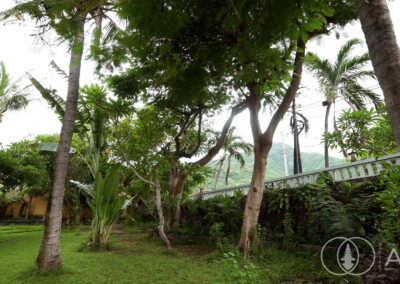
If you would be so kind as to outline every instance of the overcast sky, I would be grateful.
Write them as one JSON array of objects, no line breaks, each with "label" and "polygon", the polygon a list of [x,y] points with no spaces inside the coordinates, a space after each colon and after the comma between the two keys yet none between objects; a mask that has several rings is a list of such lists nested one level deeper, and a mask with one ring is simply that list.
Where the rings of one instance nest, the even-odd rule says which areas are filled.
[{"label": "overcast sky", "polygon": [[[24,75],[22,85],[29,83],[24,73],[29,72],[47,87],[51,86],[59,91],[59,95],[66,97],[66,82],[56,74],[48,64],[53,60],[65,70],[68,70],[69,55],[65,45],[49,46],[39,43],[31,36],[33,32],[32,25],[20,23],[20,25],[0,24],[0,61],[3,61],[9,74],[14,80]],[[31,96],[33,101],[25,110],[14,112],[7,112],[0,124],[0,143],[6,144],[26,138],[31,138],[39,134],[50,134],[59,133],[61,126],[57,117],[34,89]],[[302,81],[302,87],[301,94],[297,100],[302,107],[300,111],[310,119],[310,130],[307,135],[302,134],[300,138],[301,152],[316,152],[323,153],[323,146],[320,142],[325,111],[321,104],[324,99],[319,90],[317,82],[306,69]],[[327,58],[333,61],[341,45],[349,39],[356,38],[365,40],[359,22],[354,22],[341,31],[341,38],[336,40],[335,33],[323,37],[308,44],[307,51],[315,52],[321,57]],[[237,134],[241,136],[251,143],[252,139],[249,122],[249,114],[247,110],[236,117],[233,124],[238,128]],[[284,139],[287,144],[292,145],[293,137],[290,133],[289,122],[289,115],[281,122],[275,135],[275,141],[280,142]],[[390,11],[398,42],[400,38],[400,0],[389,2]],[[88,61],[82,63],[81,85],[94,83],[96,80],[93,74],[94,64]],[[223,123],[228,116],[229,112],[224,112],[212,119],[218,130],[221,130]],[[13,7],[13,0],[0,0],[0,11]],[[270,115],[264,112],[260,117],[261,125],[265,128],[269,121]],[[366,87],[373,88],[376,92],[381,93],[376,81],[369,81],[364,83]],[[336,106],[336,112],[338,116],[340,111],[348,107],[340,100]],[[362,48],[357,49],[357,53],[367,52],[365,43]],[[332,152],[332,156],[343,157],[338,153]]]}]

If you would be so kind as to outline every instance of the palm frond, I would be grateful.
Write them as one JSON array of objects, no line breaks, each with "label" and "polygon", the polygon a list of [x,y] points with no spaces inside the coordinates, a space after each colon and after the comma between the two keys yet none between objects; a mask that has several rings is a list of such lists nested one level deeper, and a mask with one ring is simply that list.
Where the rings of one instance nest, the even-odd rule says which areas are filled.
[{"label": "palm frond", "polygon": [[7,74],[4,63],[0,61],[1,72],[0,75],[1,79],[0,80],[0,96],[4,96],[6,92],[5,91],[10,83],[8,74]]},{"label": "palm frond", "polygon": [[238,152],[234,154],[233,157],[233,158],[239,162],[241,170],[245,165],[245,161],[243,155],[240,153]]},{"label": "palm frond", "polygon": [[60,120],[62,120],[64,116],[65,103],[64,99],[57,95],[56,90],[51,90],[46,88],[37,80],[30,74],[28,73],[29,78],[35,88],[39,91],[42,96],[42,98],[46,100],[50,106],[59,116]]},{"label": "palm frond", "polygon": [[18,110],[24,108],[28,105],[30,101],[26,96],[25,94],[21,95],[19,93],[8,98],[7,103],[7,109],[12,110]]},{"label": "palm frond", "polygon": [[303,119],[304,123],[304,127],[305,133],[308,133],[310,126],[309,121],[302,113],[296,112],[296,114],[300,116]]},{"label": "palm frond", "polygon": [[57,73],[61,76],[66,80],[68,80],[69,77],[66,72],[59,67],[55,62],[53,59],[50,63],[50,65],[56,72]]},{"label": "palm frond", "polygon": [[361,43],[361,40],[356,38],[354,39],[348,40],[340,49],[338,53],[336,61],[336,65],[339,66],[349,58],[350,54],[356,45],[357,45]]},{"label": "palm frond", "polygon": [[305,62],[308,69],[313,72],[318,79],[320,83],[321,87],[321,89],[323,89],[327,86],[335,82],[334,69],[330,62],[326,59],[322,59],[317,56],[317,55],[311,52],[307,54]]}]

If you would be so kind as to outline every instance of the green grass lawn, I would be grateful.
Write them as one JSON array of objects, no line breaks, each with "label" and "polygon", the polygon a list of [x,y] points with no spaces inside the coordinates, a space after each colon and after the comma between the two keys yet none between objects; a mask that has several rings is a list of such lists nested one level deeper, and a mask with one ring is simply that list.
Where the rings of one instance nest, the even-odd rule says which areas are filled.
[{"label": "green grass lawn", "polygon": [[113,234],[113,245],[110,251],[91,251],[85,248],[83,244],[88,240],[88,235],[80,230],[63,230],[61,236],[63,269],[57,272],[45,273],[39,273],[35,268],[35,261],[42,236],[43,226],[39,225],[9,225],[0,227],[0,283],[147,283],[249,283],[248,279],[255,279],[250,282],[265,283],[283,283],[285,278],[298,279],[300,283],[309,283],[300,279],[319,279],[329,277],[320,265],[318,254],[302,253],[295,254],[273,248],[265,248],[263,253],[254,260],[255,266],[244,268],[245,263],[239,260],[237,266],[235,258],[216,261],[220,255],[213,247],[178,244],[172,242],[176,253],[167,253],[159,240],[147,238],[146,234],[135,229],[123,228],[125,233]]}]

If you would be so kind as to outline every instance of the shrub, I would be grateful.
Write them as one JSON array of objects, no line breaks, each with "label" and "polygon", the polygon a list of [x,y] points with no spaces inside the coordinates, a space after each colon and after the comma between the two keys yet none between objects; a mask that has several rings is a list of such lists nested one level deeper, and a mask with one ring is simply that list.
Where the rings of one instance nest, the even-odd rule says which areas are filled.
[{"label": "shrub", "polygon": [[[257,230],[263,240],[280,241],[287,245],[291,245],[295,243],[322,244],[327,240],[336,236],[375,236],[379,233],[387,235],[389,239],[398,239],[400,234],[400,224],[399,220],[400,212],[400,166],[391,166],[379,177],[373,180],[360,182],[346,182],[335,184],[329,173],[321,173],[316,182],[299,188],[291,188],[287,187],[283,189],[265,188],[259,216],[259,224]],[[233,197],[221,196],[205,200],[188,200],[183,204],[182,213],[182,230],[193,235],[199,235],[212,236],[217,242],[229,238],[238,238],[240,231],[246,197],[237,191]]]}]

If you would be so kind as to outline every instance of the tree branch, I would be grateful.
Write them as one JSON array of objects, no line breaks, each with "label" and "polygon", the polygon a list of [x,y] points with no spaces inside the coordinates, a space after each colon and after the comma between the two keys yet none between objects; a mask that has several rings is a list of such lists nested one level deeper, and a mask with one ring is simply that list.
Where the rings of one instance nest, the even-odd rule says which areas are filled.
[{"label": "tree branch", "polygon": [[199,149],[201,145],[202,141],[201,137],[202,121],[202,117],[203,113],[201,109],[200,111],[199,116],[198,128],[197,135],[197,144],[193,150],[189,153],[187,153],[185,152],[179,155],[180,157],[191,158]]},{"label": "tree branch", "polygon": [[292,80],[289,87],[286,92],[282,101],[280,105],[274,114],[270,122],[268,127],[261,137],[263,143],[268,144],[272,144],[273,135],[280,121],[289,108],[298,90],[300,85],[303,68],[304,57],[305,53],[305,42],[300,38],[297,43],[297,49],[294,64],[295,68],[292,75]]},{"label": "tree branch", "polygon": [[225,123],[222,130],[221,135],[218,139],[216,145],[210,149],[206,155],[197,161],[191,164],[196,165],[204,166],[205,165],[212,160],[222,147],[224,144],[227,137],[227,134],[230,127],[235,116],[242,112],[243,111],[247,108],[248,108],[248,100],[246,99],[233,107],[230,116]]},{"label": "tree branch", "polygon": [[125,161],[138,178],[145,183],[149,184],[150,185],[154,188],[155,188],[155,186],[154,182],[151,181],[146,179],[138,173],[136,169],[131,163],[129,159],[127,154],[123,148],[117,128],[118,123],[117,119],[115,122],[114,120],[114,128],[115,134],[117,141],[117,143],[119,147]]}]

